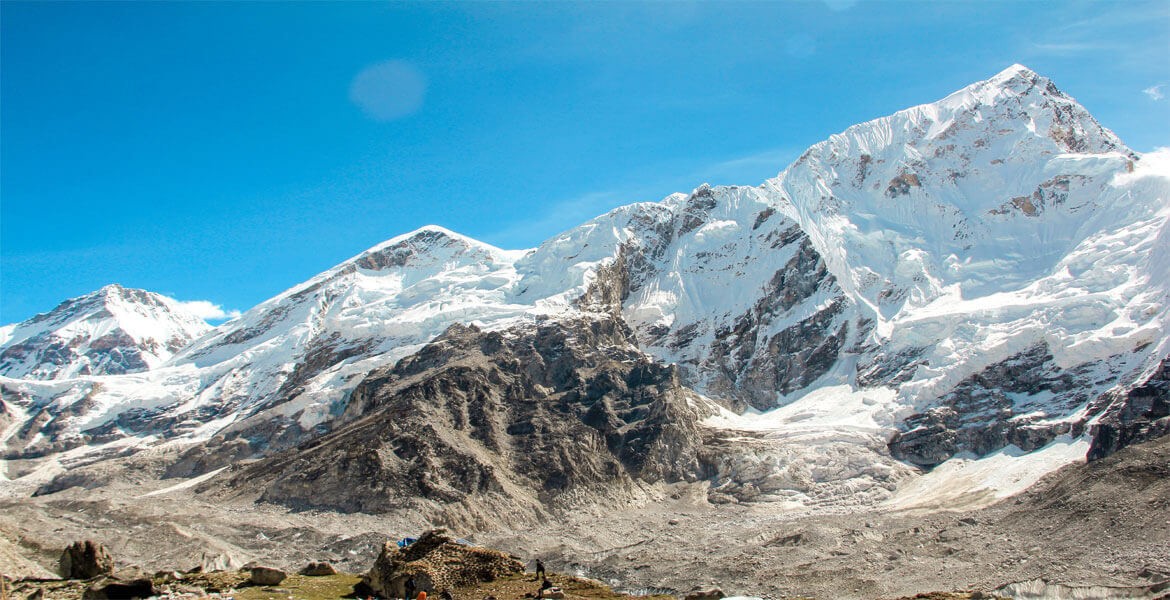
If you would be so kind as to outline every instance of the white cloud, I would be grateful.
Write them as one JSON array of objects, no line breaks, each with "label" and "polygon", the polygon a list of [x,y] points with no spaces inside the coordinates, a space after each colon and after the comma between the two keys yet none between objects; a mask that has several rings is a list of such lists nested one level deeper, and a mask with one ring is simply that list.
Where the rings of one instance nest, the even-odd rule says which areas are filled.
[{"label": "white cloud", "polygon": [[238,318],[242,313],[238,310],[224,310],[222,306],[206,300],[196,300],[192,301],[177,301],[183,308],[204,320],[213,321]]},{"label": "white cloud", "polygon": [[350,86],[349,97],[370,118],[380,121],[389,121],[401,118],[414,113],[422,106],[427,86],[426,78],[412,64],[399,60],[389,60],[366,67],[355,76]]},{"label": "white cloud", "polygon": [[1161,91],[1165,84],[1158,84],[1142,90],[1144,94],[1148,96],[1154,101],[1159,101],[1163,99],[1165,94]]}]

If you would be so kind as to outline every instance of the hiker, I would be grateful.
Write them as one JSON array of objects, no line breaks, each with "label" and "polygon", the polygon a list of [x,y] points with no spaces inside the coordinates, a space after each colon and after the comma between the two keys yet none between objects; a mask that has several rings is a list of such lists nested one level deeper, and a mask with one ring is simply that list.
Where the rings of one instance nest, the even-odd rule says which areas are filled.
[{"label": "hiker", "polygon": [[412,574],[406,581],[404,585],[404,600],[413,600],[416,590],[417,585]]},{"label": "hiker", "polygon": [[536,561],[535,569],[536,575],[536,580],[546,578],[546,570],[544,565],[539,558]]},{"label": "hiker", "polygon": [[544,578],[540,589],[537,594],[537,598],[542,598],[545,591],[553,587],[550,581],[546,578]]}]

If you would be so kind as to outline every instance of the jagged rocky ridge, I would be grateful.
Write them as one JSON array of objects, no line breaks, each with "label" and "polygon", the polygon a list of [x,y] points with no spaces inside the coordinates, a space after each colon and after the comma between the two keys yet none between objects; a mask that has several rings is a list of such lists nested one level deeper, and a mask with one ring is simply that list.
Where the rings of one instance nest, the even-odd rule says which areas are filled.
[{"label": "jagged rocky ridge", "polygon": [[714,412],[714,407],[680,385],[676,368],[652,361],[631,344],[628,329],[617,319],[601,318],[570,321],[552,319],[489,333],[472,326],[455,325],[417,353],[392,366],[376,370],[356,388],[344,414],[335,421],[333,432],[248,466],[223,483],[235,492],[260,490],[260,498],[301,508],[324,508],[349,512],[385,512],[410,507],[441,519],[443,505],[455,504],[488,523],[508,514],[542,513],[546,506],[573,501],[574,493],[610,488],[620,497],[633,481],[694,481],[705,476],[700,420]]},{"label": "jagged rocky ridge", "polygon": [[[876,502],[910,472],[890,457],[928,468],[961,453],[987,454],[1010,444],[1032,451],[1061,438],[1091,435],[1096,456],[1166,430],[1159,369],[1167,354],[1167,173],[1161,157],[1136,155],[1047,79],[1017,65],[941,100],[856,126],[815,146],[781,174],[758,187],[709,187],[612,211],[527,251],[504,251],[434,226],[392,239],[260,305],[191,344],[163,365],[141,374],[45,382],[0,377],[7,418],[21,433],[4,437],[7,458],[32,458],[66,451],[60,461],[79,460],[96,444],[196,443],[168,472],[173,476],[197,475],[247,457],[272,456],[239,481],[271,501],[352,510],[381,510],[343,483],[348,475],[313,453],[357,453],[345,436],[392,450],[395,438],[422,444],[404,426],[425,427],[424,415],[451,421],[449,403],[467,402],[462,385],[501,405],[501,419],[534,402],[556,413],[556,431],[608,436],[565,406],[574,388],[546,385],[564,374],[516,373],[507,361],[545,353],[532,338],[551,327],[577,332],[583,323],[603,323],[622,336],[627,359],[670,371],[670,396],[704,395],[707,406],[743,411],[790,407],[780,429],[802,422],[804,408],[852,394],[861,400],[856,423],[828,420],[821,441],[841,450],[841,461],[813,476],[775,477],[773,473],[818,458],[776,429],[729,442],[703,414],[671,413],[692,437],[669,436],[683,456],[707,457],[684,467],[640,464],[609,445],[597,445],[559,493],[612,476],[621,481],[700,477],[744,500],[793,492],[810,502],[829,493],[816,487],[836,478],[865,478]],[[509,451],[518,430],[487,460],[480,452],[483,441],[461,433],[411,459],[355,454],[353,466],[431,502],[460,502],[473,493],[548,500],[530,480],[494,485],[534,469]],[[477,340],[449,362],[423,359],[437,346],[463,338],[525,340],[486,353]],[[419,464],[467,485],[451,489],[418,487]],[[426,395],[395,371],[413,364],[432,368],[411,376],[432,382]],[[374,424],[396,405],[410,418],[383,431]],[[306,493],[310,482],[336,487],[332,501]],[[484,364],[472,376],[454,367],[474,355]],[[621,381],[629,374],[613,363],[603,376]],[[830,493],[855,493],[858,486],[840,485]],[[557,451],[537,454],[555,467]],[[309,479],[290,465],[313,467]],[[600,364],[592,353],[573,358]],[[476,323],[475,333],[451,325]]]}]

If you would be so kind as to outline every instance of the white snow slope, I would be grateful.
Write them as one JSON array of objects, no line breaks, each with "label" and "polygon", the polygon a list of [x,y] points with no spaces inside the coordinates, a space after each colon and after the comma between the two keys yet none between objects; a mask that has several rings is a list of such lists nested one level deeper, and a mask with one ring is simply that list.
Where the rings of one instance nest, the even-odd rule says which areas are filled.
[{"label": "white snow slope", "polygon": [[[265,302],[142,373],[112,376],[82,375],[63,381],[36,381],[35,363],[0,376],[0,389],[14,416],[3,439],[10,454],[35,456],[127,436],[155,443],[192,442],[266,423],[273,448],[328,428],[366,372],[406,356],[456,322],[501,329],[522,320],[594,312],[618,315],[630,325],[645,353],[679,365],[689,385],[745,415],[710,422],[713,427],[752,429],[743,419],[758,418],[778,446],[749,461],[779,469],[814,456],[819,442],[852,445],[841,460],[862,474],[865,460],[883,465],[867,475],[889,490],[906,475],[884,447],[893,435],[920,430],[915,418],[941,406],[973,406],[961,425],[996,423],[1007,437],[950,450],[994,452],[1021,439],[1011,431],[1040,431],[1035,448],[1070,432],[1059,424],[1085,420],[1088,402],[1115,387],[1133,385],[1166,358],[1170,248],[1167,231],[1170,152],[1137,155],[1046,79],[1018,65],[938,101],[850,128],[809,149],[797,162],[759,187],[708,187],[614,210],[525,251],[504,251],[434,226],[391,239]],[[1031,387],[995,380],[995,369],[1022,361],[1039,376]],[[849,406],[849,418],[828,416],[816,403]],[[970,401],[972,385],[991,397],[990,404]],[[5,327],[6,344],[31,324]],[[782,485],[756,471],[752,481]],[[771,496],[807,499],[774,489]],[[731,460],[725,477],[736,478]]]},{"label": "white snow slope", "polygon": [[[1049,81],[1017,64],[985,82],[977,83],[940,101],[851,128],[815,146],[765,188],[780,198],[783,212],[799,222],[827,261],[839,284],[875,324],[876,339],[886,355],[926,346],[925,364],[900,391],[908,399],[923,403],[944,393],[972,372],[1044,342],[1059,366],[1067,368],[1164,342],[1166,277],[1163,240],[1168,194],[1164,154],[1141,159]],[[1140,354],[1129,364],[1143,365]]]}]

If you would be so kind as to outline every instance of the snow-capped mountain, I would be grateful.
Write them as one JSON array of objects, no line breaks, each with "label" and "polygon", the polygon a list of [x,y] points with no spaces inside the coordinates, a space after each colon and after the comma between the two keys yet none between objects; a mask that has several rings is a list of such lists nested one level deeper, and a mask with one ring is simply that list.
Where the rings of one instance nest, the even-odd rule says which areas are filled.
[{"label": "snow-capped mountain", "polygon": [[[627,343],[647,360],[677,367],[679,382],[712,403],[694,414],[725,410],[706,427],[756,432],[753,443],[726,444],[692,475],[709,474],[714,487],[736,497],[812,498],[865,489],[870,502],[885,499],[911,469],[891,458],[930,467],[965,451],[983,455],[1012,444],[1028,451],[1091,437],[1100,414],[1121,415],[1170,353],[1168,326],[1170,163],[1164,154],[1137,155],[1048,80],[1018,65],[936,102],[850,128],[811,148],[791,166],[759,187],[708,187],[611,211],[529,250],[506,251],[433,226],[391,239],[273,298],[188,345],[164,363],[142,373],[37,381],[17,371],[0,378],[0,390],[16,415],[4,439],[10,456],[37,456],[64,450],[83,453],[96,444],[199,442],[171,472],[198,473],[246,456],[292,448],[362,415],[349,404],[353,390],[404,358],[444,368],[442,356],[419,360],[415,353],[453,325],[474,324],[483,332],[503,332],[517,355],[528,355],[516,339],[546,323],[620,322]],[[524,376],[507,363],[504,379]]]},{"label": "snow-capped mountain", "polygon": [[95,292],[63,302],[52,311],[38,315],[24,322],[0,328],[0,375],[15,378],[42,379],[62,379],[84,375],[109,375],[139,372],[159,366],[191,341],[212,329],[207,323],[170,298],[152,292],[109,285]]},{"label": "snow-capped mountain", "polygon": [[530,295],[554,273],[553,289],[567,289],[584,310],[616,311],[635,331],[641,348],[662,362],[679,364],[686,382],[712,396],[763,410],[782,404],[784,396],[802,391],[817,381],[841,383],[845,380],[829,374],[841,353],[858,341],[859,323],[823,259],[797,224],[778,211],[775,201],[762,188],[701,186],[689,195],[676,194],[660,202],[622,207],[548,241],[517,265],[522,274],[520,298]]},{"label": "snow-capped mountain", "polygon": [[915,412],[894,447],[901,457],[930,466],[963,449],[984,453],[1011,443],[1032,450],[1083,423],[1092,401],[1117,384],[1142,380],[1154,372],[1166,354],[1167,264],[1164,260],[1168,191],[1163,157],[1142,160],[1049,80],[1017,65],[941,100],[851,128],[815,146],[765,187],[824,255],[830,272],[873,328],[857,367],[860,384],[895,386],[902,401]]}]

